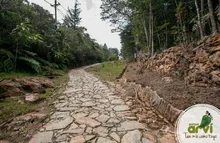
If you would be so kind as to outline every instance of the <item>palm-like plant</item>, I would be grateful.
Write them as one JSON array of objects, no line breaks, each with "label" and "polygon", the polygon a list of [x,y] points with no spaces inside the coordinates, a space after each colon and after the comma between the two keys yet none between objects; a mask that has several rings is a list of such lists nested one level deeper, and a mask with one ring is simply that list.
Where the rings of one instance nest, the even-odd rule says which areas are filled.
[{"label": "palm-like plant", "polygon": [[[19,26],[18,24],[16,28],[12,30],[11,35],[12,38],[16,45],[15,56],[15,63],[14,67],[16,71],[17,65],[17,61],[18,59],[23,61],[27,63],[33,69],[37,72],[39,72],[41,71],[40,64],[39,62],[32,58],[31,57],[35,56],[34,53],[31,52],[26,50],[22,50],[21,48],[28,47],[32,43],[40,43],[42,42],[42,38],[41,38],[40,34],[36,34],[31,32],[32,25],[29,23],[21,23]],[[19,52],[22,56],[18,57]],[[27,56],[23,56],[22,52],[25,52],[23,53]]]}]

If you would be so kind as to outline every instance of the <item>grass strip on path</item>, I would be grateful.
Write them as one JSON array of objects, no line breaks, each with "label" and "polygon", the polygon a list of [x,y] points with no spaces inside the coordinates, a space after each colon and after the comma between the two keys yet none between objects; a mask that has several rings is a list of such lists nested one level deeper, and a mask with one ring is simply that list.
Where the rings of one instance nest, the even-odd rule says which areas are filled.
[{"label": "grass strip on path", "polygon": [[87,70],[86,68],[86,71],[92,73],[97,76],[102,80],[113,81],[118,77],[125,67],[125,65],[124,61],[119,60],[119,61],[110,62],[106,62],[96,66],[88,68]]}]

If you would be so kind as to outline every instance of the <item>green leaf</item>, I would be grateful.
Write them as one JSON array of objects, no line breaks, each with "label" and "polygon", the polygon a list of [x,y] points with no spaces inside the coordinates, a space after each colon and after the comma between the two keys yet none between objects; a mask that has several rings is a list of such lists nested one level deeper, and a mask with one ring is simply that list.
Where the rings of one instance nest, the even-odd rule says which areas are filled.
[{"label": "green leaf", "polygon": [[29,58],[25,57],[18,57],[18,60],[25,62],[26,64],[30,66],[30,68],[32,68],[35,72],[40,73],[41,71],[41,66],[39,62],[32,58],[27,57]]}]

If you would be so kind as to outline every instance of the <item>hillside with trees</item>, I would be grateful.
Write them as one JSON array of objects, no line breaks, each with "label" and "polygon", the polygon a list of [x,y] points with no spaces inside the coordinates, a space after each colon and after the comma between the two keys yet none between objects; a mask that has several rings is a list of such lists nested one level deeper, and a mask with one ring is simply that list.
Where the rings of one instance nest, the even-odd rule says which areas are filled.
[{"label": "hillside with trees", "polygon": [[85,27],[80,26],[81,19],[80,14],[81,12],[78,1],[68,9],[68,12],[64,18],[63,23],[56,22],[51,13],[35,3],[30,4],[27,0],[0,0],[0,72],[20,72],[41,73],[50,69],[65,69],[77,67],[105,61],[118,59],[118,50],[115,48],[108,48],[107,45],[101,45],[97,43],[95,39],[91,38],[87,32]]},{"label": "hillside with trees", "polygon": [[153,55],[170,47],[180,44],[186,47],[191,42],[200,40],[209,35],[217,34],[220,30],[220,1],[216,0],[137,0],[129,0],[125,1],[117,0],[102,0],[102,4],[101,7],[102,11],[101,15],[103,20],[110,21],[114,29],[113,28],[114,33],[116,31],[120,32],[122,46],[121,53],[124,58],[129,59],[134,59],[134,53],[141,51],[149,55]]}]

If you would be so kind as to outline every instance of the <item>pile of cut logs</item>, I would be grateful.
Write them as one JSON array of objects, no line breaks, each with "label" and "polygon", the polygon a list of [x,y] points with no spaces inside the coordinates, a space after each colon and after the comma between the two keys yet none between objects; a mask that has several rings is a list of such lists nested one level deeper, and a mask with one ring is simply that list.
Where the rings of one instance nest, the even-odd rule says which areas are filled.
[{"label": "pile of cut logs", "polygon": [[205,39],[200,41],[197,43],[193,43],[185,47],[178,46],[170,48],[166,50],[161,53],[149,58],[145,59],[144,62],[144,68],[161,73],[169,73],[174,76],[178,76],[184,79],[187,84],[193,84],[199,86],[215,86],[220,87],[220,34],[218,34],[218,35],[206,37]]}]

